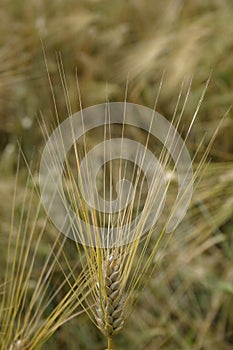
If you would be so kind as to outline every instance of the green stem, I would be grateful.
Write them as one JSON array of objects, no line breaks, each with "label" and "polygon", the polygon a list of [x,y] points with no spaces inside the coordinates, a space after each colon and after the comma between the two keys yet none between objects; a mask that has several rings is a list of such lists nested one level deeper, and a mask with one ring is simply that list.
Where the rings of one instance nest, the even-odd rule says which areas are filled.
[{"label": "green stem", "polygon": [[112,346],[111,348],[112,344],[112,338],[110,337],[108,337],[108,346],[107,350],[112,350]]}]

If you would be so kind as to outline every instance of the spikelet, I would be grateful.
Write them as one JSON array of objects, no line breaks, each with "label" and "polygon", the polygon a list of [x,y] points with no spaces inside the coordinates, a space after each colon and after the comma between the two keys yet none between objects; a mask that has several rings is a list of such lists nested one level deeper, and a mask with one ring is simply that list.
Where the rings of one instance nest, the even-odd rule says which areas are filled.
[{"label": "spikelet", "polygon": [[99,328],[107,337],[111,337],[122,329],[124,324],[123,298],[120,286],[121,286],[121,274],[119,262],[111,255],[105,262],[103,269],[103,282],[101,287],[98,282],[96,285],[97,293],[99,300],[97,300],[96,318],[97,324]]}]

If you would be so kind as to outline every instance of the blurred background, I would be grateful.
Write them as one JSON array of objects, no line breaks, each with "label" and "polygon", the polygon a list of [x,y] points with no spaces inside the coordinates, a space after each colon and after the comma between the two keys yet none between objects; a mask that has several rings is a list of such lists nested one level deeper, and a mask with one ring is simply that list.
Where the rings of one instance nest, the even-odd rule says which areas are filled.
[{"label": "blurred background", "polygon": [[[128,79],[127,101],[153,107],[162,76],[164,80],[156,110],[171,120],[182,84],[184,88],[183,100],[192,78],[191,90],[182,121],[182,131],[185,135],[207,79],[211,76],[209,85],[188,143],[192,155],[205,134],[205,141],[199,153],[202,153],[225,113],[231,107],[233,99],[233,2],[229,0],[184,1],[180,0],[128,0],[109,1],[95,0],[51,0],[1,0],[0,5],[0,194],[0,230],[7,235],[10,225],[8,215],[18,153],[18,140],[29,162],[37,156],[45,143],[38,121],[41,115],[51,129],[55,119],[55,109],[50,87],[52,85],[60,121],[68,117],[67,100],[62,87],[65,76],[71,107],[73,113],[80,109],[77,82],[78,75],[83,108],[109,100],[123,102]],[[154,350],[161,349],[229,350],[233,342],[233,255],[232,251],[233,211],[233,112],[229,111],[222,123],[209,157],[210,162],[197,188],[190,211],[174,236],[163,260],[156,272],[150,285],[144,293],[125,329],[116,341],[116,349]],[[100,333],[89,321],[85,315],[59,329],[43,349],[104,349],[104,341]],[[182,110],[182,103],[177,109]]]}]

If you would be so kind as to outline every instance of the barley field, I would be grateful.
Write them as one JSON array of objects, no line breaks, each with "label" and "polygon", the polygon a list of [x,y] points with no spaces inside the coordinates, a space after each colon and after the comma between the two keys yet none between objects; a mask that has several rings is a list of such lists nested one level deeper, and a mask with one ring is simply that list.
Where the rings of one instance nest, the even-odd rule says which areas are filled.
[{"label": "barley field", "polygon": [[[231,350],[233,341],[233,109],[233,2],[229,0],[184,1],[180,0],[109,1],[105,0],[51,0],[1,0],[0,5],[0,257],[0,350],[77,350],[118,350],[123,349],[146,350]],[[123,124],[91,131],[74,145],[64,166],[62,201],[69,200],[75,213],[87,223],[93,222],[109,230],[131,221],[144,208],[143,225],[153,206],[153,195],[148,192],[138,163],[115,160],[106,165],[98,178],[98,192],[111,201],[117,197],[117,186],[122,174],[139,188],[133,193],[134,205],[118,214],[101,215],[95,210],[89,212],[75,181],[83,157],[104,136],[104,140],[123,139],[123,134],[145,146],[151,152],[160,154],[159,159],[167,169],[166,175],[169,183],[165,206],[158,225],[152,225],[146,232],[136,226],[141,238],[117,247],[100,247],[90,246],[80,244],[60,233],[42,205],[39,172],[42,153],[47,140],[57,125],[79,110],[106,103],[125,102],[153,108],[175,126],[185,143],[191,157],[194,179],[192,196],[187,213],[171,235],[164,232],[169,222],[169,208],[173,205],[177,192],[177,178],[169,169],[169,159],[159,141],[142,130]],[[51,156],[50,162],[59,165],[59,159]],[[87,183],[92,169],[87,168]]]}]

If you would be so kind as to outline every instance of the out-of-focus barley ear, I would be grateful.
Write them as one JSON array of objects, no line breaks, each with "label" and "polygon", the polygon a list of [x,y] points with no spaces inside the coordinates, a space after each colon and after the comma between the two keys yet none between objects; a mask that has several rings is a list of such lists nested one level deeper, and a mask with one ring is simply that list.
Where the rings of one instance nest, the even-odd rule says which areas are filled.
[{"label": "out-of-focus barley ear", "polygon": [[13,342],[10,346],[9,350],[23,350],[24,348],[24,346],[21,340],[16,340],[18,341]]},{"label": "out-of-focus barley ear", "polygon": [[20,180],[19,161],[15,180],[11,220],[11,229],[8,236],[8,242],[5,275],[0,294],[0,349],[5,350],[33,350],[43,345],[54,333],[60,327],[65,323],[82,312],[79,307],[82,298],[78,301],[75,295],[85,295],[85,281],[81,273],[74,282],[67,290],[67,279],[56,281],[54,274],[58,268],[58,261],[61,265],[62,254],[62,248],[65,242],[65,237],[54,234],[46,216],[42,209],[35,177],[30,172],[30,168],[26,186],[22,185],[22,180]]}]

